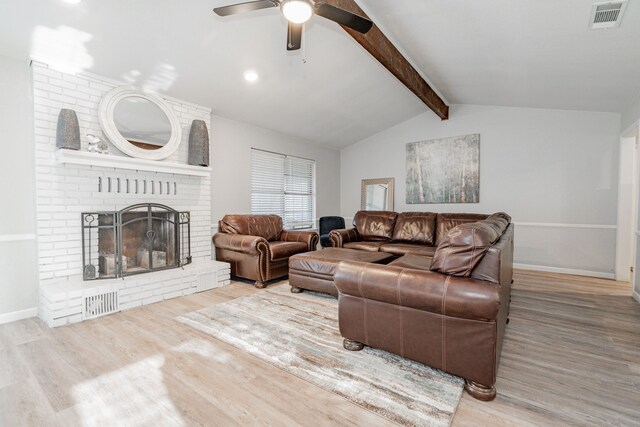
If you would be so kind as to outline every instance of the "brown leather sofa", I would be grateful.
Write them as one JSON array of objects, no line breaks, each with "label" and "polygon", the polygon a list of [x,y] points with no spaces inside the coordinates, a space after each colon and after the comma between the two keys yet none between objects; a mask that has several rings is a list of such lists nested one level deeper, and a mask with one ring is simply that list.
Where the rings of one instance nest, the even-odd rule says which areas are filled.
[{"label": "brown leather sofa", "polygon": [[283,223],[281,217],[274,215],[226,215],[219,222],[219,232],[212,237],[216,250],[216,260],[230,263],[232,275],[256,281],[255,288],[264,288],[267,281],[288,275],[288,263],[289,257],[296,254],[315,250],[318,243],[319,235],[314,231],[291,231],[283,230]]},{"label": "brown leather sofa", "polygon": [[408,212],[399,213],[388,211],[358,211],[353,218],[353,228],[349,229],[334,230],[329,234],[333,247],[341,247],[360,250],[388,252],[396,256],[411,254],[432,257],[438,245],[450,229],[461,224],[478,221],[488,217],[484,214],[457,213]]},{"label": "brown leather sofa", "polygon": [[[512,279],[514,228],[508,215],[499,213],[471,222],[464,222],[453,227],[445,234],[439,236],[439,244],[432,257],[409,253],[384,266],[350,261],[340,263],[333,278],[339,293],[339,325],[346,350],[359,350],[365,345],[381,349],[428,365],[465,379],[465,388],[473,397],[483,400],[492,400],[496,393],[495,386],[496,374],[508,317]],[[365,229],[387,236],[393,228],[387,219],[393,214],[375,215],[370,222],[364,221]],[[378,245],[377,250],[383,250],[387,240],[361,240]],[[445,216],[440,224],[444,230],[451,219]],[[363,249],[371,250],[374,245],[366,245]]]}]

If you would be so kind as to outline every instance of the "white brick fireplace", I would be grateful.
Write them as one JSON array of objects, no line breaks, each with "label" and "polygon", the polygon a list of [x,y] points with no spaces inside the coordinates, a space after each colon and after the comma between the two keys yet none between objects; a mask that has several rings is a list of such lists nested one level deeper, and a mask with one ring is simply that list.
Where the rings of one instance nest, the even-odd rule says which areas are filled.
[{"label": "white brick fireplace", "polygon": [[[182,143],[174,154],[162,161],[130,159],[109,142],[109,155],[86,153],[86,134],[98,135],[106,141],[99,124],[98,106],[104,94],[122,83],[90,75],[69,75],[51,69],[46,65],[34,62],[32,66],[36,168],[36,194],[39,284],[40,291],[39,316],[51,327],[79,321],[92,316],[87,312],[86,299],[96,295],[109,294],[109,311],[118,311],[223,285],[229,282],[229,265],[211,260],[211,174],[209,168],[187,165],[189,128],[194,119],[204,120],[210,130],[210,109],[170,98],[164,98],[179,120],[182,128]],[[81,212],[116,211],[138,203],[157,203],[191,213],[191,253],[193,262],[185,267],[116,279],[83,281]],[[75,109],[79,122],[83,148],[79,151],[56,149],[56,130],[58,115],[62,108]]]}]

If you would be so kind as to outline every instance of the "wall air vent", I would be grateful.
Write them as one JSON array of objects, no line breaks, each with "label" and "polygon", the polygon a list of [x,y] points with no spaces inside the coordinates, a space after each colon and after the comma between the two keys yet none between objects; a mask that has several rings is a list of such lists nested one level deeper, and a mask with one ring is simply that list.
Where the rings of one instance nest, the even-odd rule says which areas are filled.
[{"label": "wall air vent", "polygon": [[84,295],[82,310],[83,320],[99,317],[119,311],[118,304],[118,294],[117,290],[112,292],[100,293],[94,293],[91,295]]},{"label": "wall air vent", "polygon": [[589,27],[593,29],[600,29],[615,28],[619,27],[627,4],[627,0],[618,0],[620,1],[599,2],[593,3]]}]

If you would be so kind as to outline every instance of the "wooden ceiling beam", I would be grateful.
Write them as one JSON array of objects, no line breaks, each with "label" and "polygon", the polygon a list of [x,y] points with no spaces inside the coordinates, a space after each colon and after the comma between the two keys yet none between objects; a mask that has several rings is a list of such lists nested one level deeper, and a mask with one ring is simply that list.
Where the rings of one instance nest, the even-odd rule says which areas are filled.
[{"label": "wooden ceiling beam", "polygon": [[[443,120],[448,120],[449,108],[438,95],[374,23],[373,27],[367,33],[363,34],[344,26],[341,27],[378,61],[386,68],[437,115]],[[368,18],[364,12],[354,0],[320,0],[324,2]]]}]

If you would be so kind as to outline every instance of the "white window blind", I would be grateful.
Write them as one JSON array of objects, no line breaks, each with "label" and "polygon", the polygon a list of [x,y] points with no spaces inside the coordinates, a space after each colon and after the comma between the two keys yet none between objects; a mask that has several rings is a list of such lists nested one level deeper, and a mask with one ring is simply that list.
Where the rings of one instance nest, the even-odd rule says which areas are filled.
[{"label": "white window blind", "polygon": [[283,218],[285,228],[310,228],[314,226],[315,210],[315,161],[256,149],[252,149],[252,177],[251,210],[253,214],[277,214]]}]

